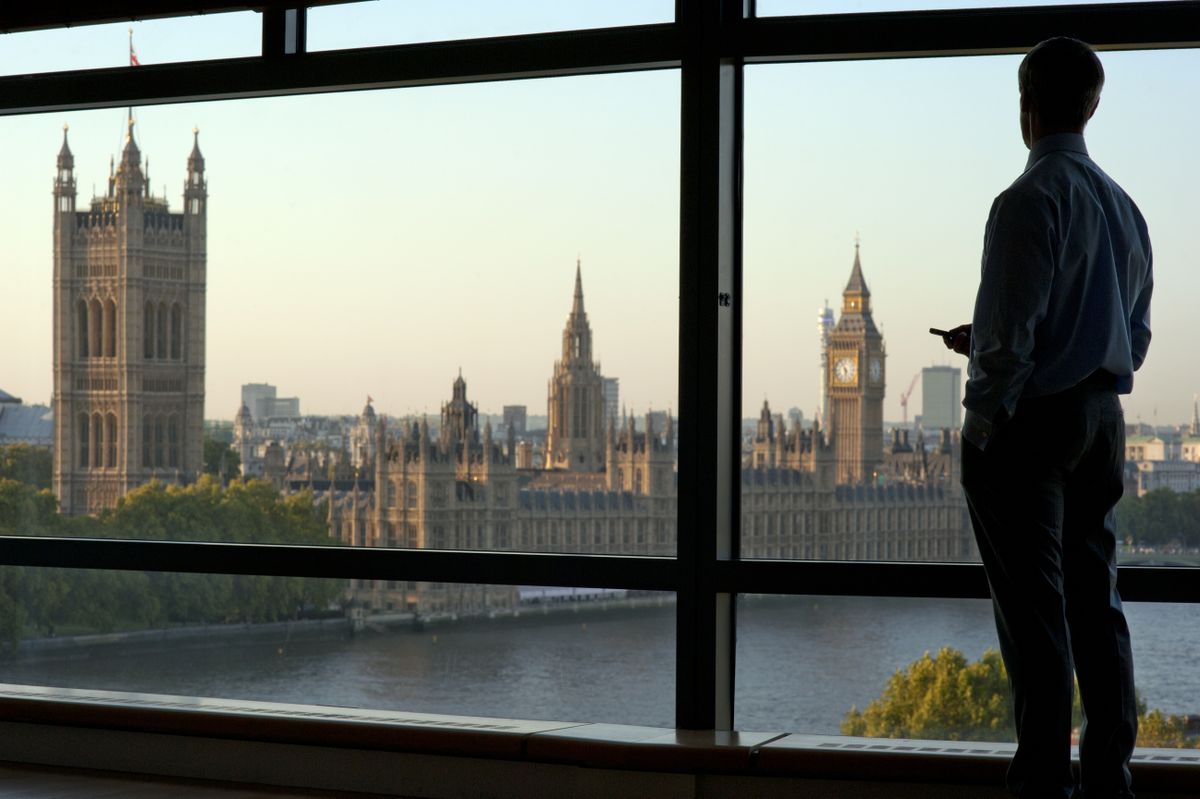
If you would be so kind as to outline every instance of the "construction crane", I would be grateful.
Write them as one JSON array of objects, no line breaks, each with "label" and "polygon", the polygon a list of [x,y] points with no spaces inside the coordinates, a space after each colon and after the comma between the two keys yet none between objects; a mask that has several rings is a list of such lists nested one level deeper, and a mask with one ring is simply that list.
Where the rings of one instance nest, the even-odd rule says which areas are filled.
[{"label": "construction crane", "polygon": [[900,403],[902,407],[903,421],[906,425],[908,421],[907,411],[908,401],[916,385],[917,381],[920,376],[920,371],[913,377],[906,391],[903,392],[900,397]]}]

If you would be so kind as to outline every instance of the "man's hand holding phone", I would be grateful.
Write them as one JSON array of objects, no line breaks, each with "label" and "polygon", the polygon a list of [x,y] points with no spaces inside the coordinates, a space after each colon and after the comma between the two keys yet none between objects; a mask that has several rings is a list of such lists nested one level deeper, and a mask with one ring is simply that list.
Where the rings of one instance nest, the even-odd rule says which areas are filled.
[{"label": "man's hand holding phone", "polygon": [[935,335],[941,336],[946,347],[964,356],[970,356],[971,324],[964,324],[945,330],[930,327],[929,332]]}]

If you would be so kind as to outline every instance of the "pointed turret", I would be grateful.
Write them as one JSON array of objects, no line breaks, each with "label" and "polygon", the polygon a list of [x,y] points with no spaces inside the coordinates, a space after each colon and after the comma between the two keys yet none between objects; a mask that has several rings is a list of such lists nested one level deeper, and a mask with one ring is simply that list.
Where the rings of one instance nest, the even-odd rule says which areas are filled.
[{"label": "pointed turret", "polygon": [[193,130],[194,137],[193,148],[188,158],[187,164],[189,173],[195,172],[200,173],[204,173],[204,159],[198,145],[198,127],[194,127]]},{"label": "pointed turret", "polygon": [[562,364],[566,367],[573,366],[584,369],[593,369],[592,356],[592,334],[584,306],[581,272],[581,262],[578,258],[572,306],[563,334]]},{"label": "pointed turret", "polygon": [[193,133],[194,137],[193,148],[187,160],[187,175],[184,194],[184,205],[185,213],[192,216],[202,215],[205,210],[207,191],[207,184],[204,176],[205,164],[198,143],[198,127],[193,127]]},{"label": "pointed turret", "polygon": [[757,424],[756,435],[756,440],[764,442],[774,439],[773,420],[768,401],[765,397]]},{"label": "pointed turret", "polygon": [[575,283],[571,316],[579,316],[585,314],[581,275],[581,259],[577,257],[577,269],[575,279]]},{"label": "pointed turret", "polygon": [[140,200],[145,190],[145,179],[141,164],[141,154],[135,139],[134,130],[135,122],[130,109],[127,119],[127,130],[120,161],[117,166],[114,178],[114,187],[117,193],[125,195],[128,201],[136,197]]},{"label": "pointed turret", "polygon": [[846,287],[843,293],[855,293],[869,297],[870,293],[864,279],[861,265],[860,252],[860,243],[856,239],[855,246],[855,254],[850,277]]},{"label": "pointed turret", "polygon": [[57,159],[57,165],[59,170],[73,170],[74,162],[73,155],[69,147],[68,140],[68,136],[69,124],[63,124],[63,141]]},{"label": "pointed turret", "polygon": [[849,279],[843,293],[843,304],[840,318],[832,330],[837,333],[860,333],[864,331],[873,336],[879,335],[871,313],[871,295],[864,277],[860,254],[860,244],[856,239],[854,259]]},{"label": "pointed turret", "polygon": [[76,192],[76,185],[73,173],[74,159],[68,143],[68,124],[63,125],[63,142],[57,157],[57,171],[54,186],[55,205],[58,212],[73,212],[75,208]]}]

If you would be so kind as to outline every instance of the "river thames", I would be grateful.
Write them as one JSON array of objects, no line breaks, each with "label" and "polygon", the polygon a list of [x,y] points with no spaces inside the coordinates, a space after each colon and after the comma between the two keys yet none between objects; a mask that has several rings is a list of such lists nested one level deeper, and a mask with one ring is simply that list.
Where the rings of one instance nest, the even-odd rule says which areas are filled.
[{"label": "river thames", "polygon": [[[351,638],[340,624],[320,632],[306,631],[80,647],[65,655],[20,659],[0,664],[1,682],[487,716],[674,726],[674,605],[665,601],[661,606],[604,609],[587,603],[545,614],[533,606],[516,618],[477,619],[426,626],[368,630]],[[753,597],[741,599],[738,628],[736,727],[747,730],[776,730],[836,734],[847,710],[876,699],[890,675],[928,651],[951,645],[973,660],[997,642],[987,601],[845,597]],[[1126,605],[1133,634],[1138,689],[1148,705],[1170,713],[1200,713],[1200,673],[1194,655],[1200,651],[1200,607],[1185,605],[1133,603]]]}]

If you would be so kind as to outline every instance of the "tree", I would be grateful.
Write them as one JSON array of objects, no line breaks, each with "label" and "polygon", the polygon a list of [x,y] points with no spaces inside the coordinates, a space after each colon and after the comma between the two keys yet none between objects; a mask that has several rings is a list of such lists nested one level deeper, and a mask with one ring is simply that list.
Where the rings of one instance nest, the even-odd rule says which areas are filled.
[{"label": "tree", "polygon": [[219,477],[223,474],[226,480],[240,475],[241,462],[238,454],[229,443],[205,436],[203,446],[203,473]]},{"label": "tree", "polygon": [[16,444],[0,446],[0,477],[28,484],[38,488],[51,489],[53,459],[51,451],[47,448],[18,443]]},{"label": "tree", "polygon": [[1180,748],[1197,746],[1197,741],[1189,741],[1186,731],[1187,721],[1185,716],[1165,715],[1159,709],[1155,709],[1143,715],[1139,718],[1138,745],[1147,747]]},{"label": "tree", "polygon": [[[72,632],[146,628],[168,623],[182,624],[277,621],[325,610],[342,596],[343,581],[246,575],[152,573],[69,569],[0,567],[0,654],[11,653],[24,635],[49,634],[66,627]],[[95,517],[60,517],[53,494],[28,484],[0,478],[0,534],[49,535],[189,541],[331,544],[324,518],[309,491],[284,498],[266,481],[236,482],[223,489],[216,477],[206,475],[190,486],[170,486],[155,481],[129,492],[114,509]]]},{"label": "tree", "polygon": [[[962,652],[945,646],[933,657],[927,651],[921,658],[895,673],[888,681],[881,696],[861,711],[853,706],[841,723],[841,732],[846,735],[878,737],[954,740],[1007,741],[1015,740],[1015,728],[1007,674],[1000,653],[988,649],[978,662],[969,663]],[[1145,705],[1139,698],[1139,746],[1184,747],[1200,745],[1200,741],[1186,734],[1187,717],[1167,715],[1156,709],[1147,713]],[[1073,713],[1074,725],[1078,727],[1082,718],[1076,691]]]},{"label": "tree", "polygon": [[57,512],[57,502],[53,494],[46,488],[39,488],[32,484],[11,479],[0,477],[0,535],[44,535],[50,533],[59,526],[59,518]]},{"label": "tree", "polygon": [[1123,538],[1137,544],[1148,546],[1163,546],[1180,545],[1188,547],[1200,547],[1200,490],[1186,493],[1178,493],[1166,488],[1159,488],[1140,497],[1126,495],[1117,506],[1117,517],[1118,531]]},{"label": "tree", "polygon": [[1015,731],[1005,669],[999,653],[989,649],[977,663],[969,663],[961,652],[946,646],[933,657],[927,651],[921,658],[895,673],[889,680],[881,697],[873,701],[861,712],[854,706],[841,723],[842,734],[877,737],[928,738],[947,740],[1013,740]]}]

